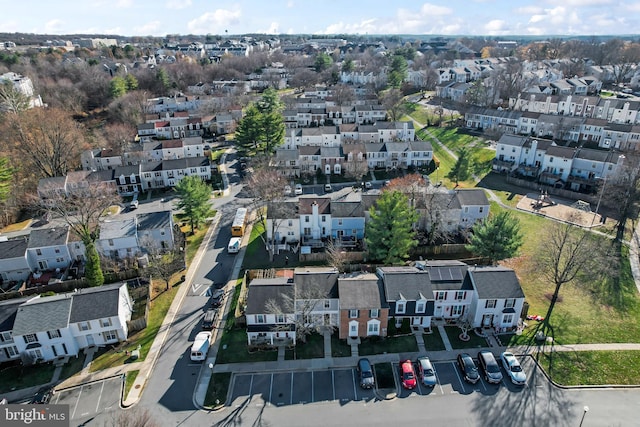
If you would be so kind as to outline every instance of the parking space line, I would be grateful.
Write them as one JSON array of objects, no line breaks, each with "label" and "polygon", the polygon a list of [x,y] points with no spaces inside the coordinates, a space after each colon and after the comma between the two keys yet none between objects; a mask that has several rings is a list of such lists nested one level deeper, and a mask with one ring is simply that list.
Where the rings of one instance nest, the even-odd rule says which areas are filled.
[{"label": "parking space line", "polygon": [[434,368],[434,373],[436,377],[438,386],[440,389],[442,394],[444,395],[444,393],[439,376],[436,370]]},{"label": "parking space line", "polygon": [[271,373],[270,382],[269,401],[268,399],[267,405],[270,406],[270,403],[272,398],[272,394],[273,378],[273,373]]},{"label": "parking space line", "polygon": [[335,393],[335,385],[334,374],[334,370],[331,370],[332,378],[332,384],[333,398],[334,402],[336,400]]},{"label": "parking space line", "polygon": [[290,405],[294,404],[293,403],[293,371],[291,372],[290,387]]},{"label": "parking space line", "polygon": [[315,402],[314,397],[314,371],[311,371],[311,401],[312,403]]},{"label": "parking space line", "polygon": [[74,419],[75,417],[75,413],[77,409],[78,404],[80,400],[80,397],[82,393],[82,391],[84,387],[81,387],[80,390],[79,394],[76,401],[73,412],[71,416],[71,419]]},{"label": "parking space line", "polygon": [[103,380],[101,387],[100,393],[97,400],[96,408],[96,412],[98,412],[100,402],[104,387],[104,383],[105,383]]},{"label": "parking space line", "polygon": [[482,375],[481,378],[479,380],[480,383],[485,392],[487,391],[487,389],[482,379]]},{"label": "parking space line", "polygon": [[251,398],[252,394],[252,385],[254,376],[252,373],[250,383],[249,395]]},{"label": "parking space line", "polygon": [[357,395],[356,382],[354,370],[353,369],[351,370],[353,383],[354,396],[354,400],[357,400]]},{"label": "parking space line", "polygon": [[[463,390],[466,394],[466,389],[464,384],[464,380],[461,378],[456,365],[455,362],[451,362],[451,364],[452,364],[457,377],[459,380]],[[456,391],[454,390],[451,392],[453,393]]]}]

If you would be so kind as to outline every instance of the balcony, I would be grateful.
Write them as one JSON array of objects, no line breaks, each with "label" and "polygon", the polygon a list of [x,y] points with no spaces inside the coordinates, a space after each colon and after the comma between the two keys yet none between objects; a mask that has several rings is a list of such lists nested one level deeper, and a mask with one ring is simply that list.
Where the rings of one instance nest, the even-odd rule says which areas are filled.
[{"label": "balcony", "polygon": [[502,168],[507,168],[511,169],[515,164],[515,161],[509,161],[505,160],[493,159],[493,164],[495,167]]}]

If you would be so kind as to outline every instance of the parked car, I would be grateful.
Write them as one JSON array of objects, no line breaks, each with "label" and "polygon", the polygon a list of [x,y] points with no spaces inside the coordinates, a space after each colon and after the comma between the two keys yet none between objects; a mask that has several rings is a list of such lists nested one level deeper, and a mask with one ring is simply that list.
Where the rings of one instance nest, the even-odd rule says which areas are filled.
[{"label": "parked car", "polygon": [[290,195],[292,194],[292,190],[290,186],[288,185],[287,184],[284,188],[284,195]]},{"label": "parked car", "polygon": [[222,300],[224,295],[224,291],[221,289],[217,289],[212,293],[211,298],[211,306],[215,308],[220,307],[222,304]]},{"label": "parked car", "polygon": [[434,387],[437,382],[435,371],[431,362],[429,358],[425,356],[417,358],[418,372],[418,377],[422,383],[424,385],[428,387]]},{"label": "parked car", "polygon": [[217,317],[218,312],[218,308],[209,308],[205,313],[203,320],[203,329],[209,330],[213,329],[214,324]]},{"label": "parked car", "polygon": [[331,184],[325,184],[324,187],[324,191],[326,192],[330,192],[332,191],[332,187]]},{"label": "parked car", "polygon": [[411,360],[406,360],[401,363],[400,367],[402,383],[402,386],[407,389],[414,389],[417,383],[416,378],[415,372],[413,364]]},{"label": "parked car", "polygon": [[138,208],[139,206],[139,201],[137,200],[132,200],[129,205],[130,209],[130,210],[134,210]]},{"label": "parked car", "polygon": [[492,352],[488,351],[480,351],[478,354],[478,364],[482,369],[484,373],[485,379],[490,383],[494,384],[498,384],[502,381],[503,377],[499,366]]},{"label": "parked car", "polygon": [[31,404],[48,404],[53,394],[53,389],[52,389],[48,387],[42,387],[44,388],[39,389],[37,393],[34,395],[30,401]]},{"label": "parked car", "polygon": [[364,184],[365,188],[367,189],[371,189],[372,187],[372,183],[370,181],[366,181]]},{"label": "parked car", "polygon": [[471,356],[467,353],[462,353],[458,355],[457,360],[460,369],[463,375],[464,380],[472,384],[474,384],[478,382],[480,378],[477,368]]},{"label": "parked car", "polygon": [[373,373],[372,366],[368,358],[360,358],[357,365],[357,369],[359,376],[359,382],[361,387],[367,389],[372,388],[375,384],[375,379]]},{"label": "parked car", "polygon": [[296,184],[295,187],[295,195],[302,195],[303,193],[302,185],[300,184]]},{"label": "parked car", "polygon": [[503,366],[510,378],[512,383],[516,385],[526,385],[526,375],[521,366],[518,360],[513,353],[507,352],[503,352],[500,356],[501,361]]}]

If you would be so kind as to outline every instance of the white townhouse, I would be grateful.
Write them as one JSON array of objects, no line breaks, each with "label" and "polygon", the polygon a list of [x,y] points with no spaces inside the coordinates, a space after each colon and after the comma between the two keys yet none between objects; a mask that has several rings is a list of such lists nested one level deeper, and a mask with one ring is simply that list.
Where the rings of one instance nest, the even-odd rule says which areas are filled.
[{"label": "white townhouse", "polygon": [[38,229],[32,230],[29,235],[27,251],[27,258],[32,271],[63,270],[67,268],[74,259],[69,248],[70,243],[70,229],[68,225],[58,227]]},{"label": "white townhouse", "polygon": [[199,157],[204,157],[204,144],[201,137],[191,137],[189,138],[143,143],[143,151],[148,161],[157,161],[177,159]]},{"label": "white townhouse", "polygon": [[573,166],[573,160],[576,150],[575,148],[558,146],[550,146],[546,151],[544,155],[539,178],[541,182],[551,185],[563,187],[567,182]]},{"label": "white townhouse", "polygon": [[596,190],[598,181],[604,178],[611,177],[617,173],[623,164],[626,157],[619,152],[580,148],[578,148],[572,163],[572,168],[568,180],[572,191],[589,191]]},{"label": "white townhouse", "polygon": [[179,180],[186,176],[198,176],[202,179],[207,181],[211,179],[211,169],[209,159],[205,157],[191,157],[173,160],[167,160],[160,162],[149,162],[141,165],[141,172],[142,188],[146,190],[156,188],[163,188],[175,186]]},{"label": "white townhouse", "polygon": [[275,239],[278,245],[285,246],[291,243],[300,242],[300,235],[301,229],[299,217],[289,214],[295,212],[298,207],[298,200],[294,201],[286,201],[278,202],[279,205],[282,205],[283,209],[274,208],[267,211],[268,216],[267,221],[267,238],[270,242],[275,235]]},{"label": "white townhouse", "polygon": [[395,141],[407,142],[415,140],[415,130],[412,122],[389,122],[378,121],[374,125],[378,130],[379,142],[397,142]]},{"label": "white townhouse", "polygon": [[525,297],[514,270],[499,266],[494,267],[488,266],[486,267],[469,267],[468,272],[468,277],[473,287],[473,298],[470,306],[472,327],[495,328],[497,332],[503,332],[511,328],[517,327],[521,315]]},{"label": "white townhouse", "polygon": [[12,357],[17,358],[24,354],[31,356],[34,361],[43,362],[66,356],[77,356],[80,349],[96,345],[101,346],[126,340],[128,335],[128,323],[133,311],[133,305],[125,282],[93,288],[87,288],[68,293],[45,297],[37,296],[21,303],[17,308],[13,324],[4,326],[3,338],[13,340]]},{"label": "white townhouse", "polygon": [[140,247],[152,252],[157,251],[164,251],[173,249],[174,245],[174,227],[173,218],[170,210],[139,214],[136,215],[137,230],[137,239]]},{"label": "white townhouse", "polygon": [[27,279],[32,271],[27,256],[28,238],[19,238],[5,241],[0,241],[0,277],[4,286],[12,282],[19,283]]},{"label": "white townhouse", "polygon": [[293,149],[305,146],[341,147],[341,136],[337,126],[320,126],[322,127],[308,128],[303,128],[289,129],[288,133],[285,135],[283,148],[288,149]]},{"label": "white townhouse", "polygon": [[139,245],[137,235],[137,226],[135,218],[121,220],[103,221],[100,225],[100,233],[99,237],[96,241],[96,248],[103,256],[113,259],[127,259],[136,256],[139,251]]},{"label": "white townhouse", "polygon": [[83,170],[110,170],[122,165],[122,157],[118,155],[111,149],[96,149],[92,150],[85,150],[81,155],[81,162]]},{"label": "white townhouse", "polygon": [[295,312],[298,319],[298,323],[303,323],[317,328],[322,326],[334,328],[340,328],[338,285],[338,277],[339,273],[334,267],[299,267],[294,270],[294,276],[293,280],[295,289]]},{"label": "white townhouse", "polygon": [[331,236],[332,227],[331,212],[330,208],[331,204],[331,199],[327,197],[299,197],[299,209],[298,213],[299,217],[300,234],[303,246],[320,247],[324,247],[323,239]]},{"label": "white townhouse", "polygon": [[269,345],[280,344],[296,344],[295,310],[294,303],[295,294],[294,283],[289,281],[287,277],[278,278],[260,278],[254,279],[249,283],[246,300],[245,313],[248,344],[253,345],[265,344]]},{"label": "white townhouse", "polygon": [[0,302],[0,364],[18,358],[20,354],[13,337],[12,331],[17,311],[20,305],[27,301],[27,298],[5,300]]},{"label": "white townhouse", "polygon": [[483,189],[459,189],[455,191],[455,207],[460,206],[460,214],[459,225],[461,228],[468,229],[472,227],[477,223],[482,221],[488,217],[490,205],[485,193]]}]

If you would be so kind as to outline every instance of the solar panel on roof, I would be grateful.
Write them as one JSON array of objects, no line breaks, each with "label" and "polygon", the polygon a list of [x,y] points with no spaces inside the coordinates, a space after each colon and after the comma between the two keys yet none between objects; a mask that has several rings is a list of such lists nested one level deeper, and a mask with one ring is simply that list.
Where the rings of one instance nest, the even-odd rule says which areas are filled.
[{"label": "solar panel on roof", "polygon": [[445,281],[462,281],[463,277],[462,270],[458,267],[431,267],[429,270],[429,274],[432,282]]}]

